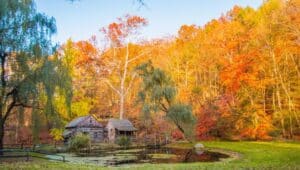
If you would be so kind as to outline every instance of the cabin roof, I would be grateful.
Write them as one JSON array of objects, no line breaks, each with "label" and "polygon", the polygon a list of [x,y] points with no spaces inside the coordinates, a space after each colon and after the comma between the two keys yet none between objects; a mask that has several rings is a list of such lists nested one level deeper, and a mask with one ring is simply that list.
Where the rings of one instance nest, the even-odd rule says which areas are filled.
[{"label": "cabin roof", "polygon": [[[81,122],[82,122],[89,118],[90,117],[94,118],[95,119],[97,123],[96,126],[98,127],[102,127],[102,126],[97,120],[94,116],[90,115],[86,115],[88,116],[84,116],[73,119],[72,121],[65,126],[65,128],[74,128],[79,126]],[[95,126],[94,124],[93,126]]]},{"label": "cabin roof", "polygon": [[120,131],[135,131],[137,130],[133,125],[128,119],[109,119],[108,123],[111,123],[114,128]]},{"label": "cabin roof", "polygon": [[65,130],[62,135],[64,137],[70,137],[72,134],[72,132],[68,130]]}]

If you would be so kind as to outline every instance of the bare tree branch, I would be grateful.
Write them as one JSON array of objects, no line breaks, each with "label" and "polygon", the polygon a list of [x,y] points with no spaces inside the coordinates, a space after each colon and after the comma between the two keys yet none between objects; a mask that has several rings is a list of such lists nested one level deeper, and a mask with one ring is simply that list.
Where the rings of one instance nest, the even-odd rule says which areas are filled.
[{"label": "bare tree branch", "polygon": [[119,90],[113,86],[111,82],[107,79],[106,78],[104,82],[112,89],[120,95],[120,90]]},{"label": "bare tree branch", "polygon": [[127,62],[129,63],[143,56],[144,55],[148,54],[152,51],[150,50],[148,51],[146,51],[133,58],[129,59]]},{"label": "bare tree branch", "polygon": [[130,81],[125,93],[126,96],[127,94],[131,88],[134,81],[137,75],[138,74],[134,73],[133,74]]}]

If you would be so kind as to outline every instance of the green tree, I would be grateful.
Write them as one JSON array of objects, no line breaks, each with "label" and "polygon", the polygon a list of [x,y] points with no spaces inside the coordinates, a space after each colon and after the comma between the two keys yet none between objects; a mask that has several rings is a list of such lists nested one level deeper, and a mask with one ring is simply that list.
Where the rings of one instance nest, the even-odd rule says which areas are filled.
[{"label": "green tree", "polygon": [[193,137],[193,133],[194,129],[195,121],[194,115],[192,113],[192,109],[190,105],[180,103],[175,100],[176,94],[176,90],[172,81],[170,77],[162,70],[158,68],[154,68],[151,62],[147,62],[138,66],[137,69],[139,72],[139,74],[143,81],[142,84],[141,89],[139,93],[139,101],[141,101],[143,105],[142,111],[144,112],[146,119],[152,113],[159,112],[157,111],[162,111],[166,113],[166,118],[172,121],[180,131],[184,134],[186,139],[190,141]]},{"label": "green tree", "polygon": [[54,94],[58,92],[65,95],[69,101],[71,97],[71,83],[68,74],[59,58],[54,56],[50,56],[53,50],[51,42],[51,35],[56,32],[55,20],[37,12],[34,1],[30,0],[0,0],[0,65],[1,63],[0,82],[0,149],[3,149],[4,126],[9,116],[16,113],[17,108],[21,108],[28,107],[32,108],[32,112],[33,120],[39,120],[35,118],[42,111],[51,117],[55,117],[56,112],[53,108],[53,102]]}]

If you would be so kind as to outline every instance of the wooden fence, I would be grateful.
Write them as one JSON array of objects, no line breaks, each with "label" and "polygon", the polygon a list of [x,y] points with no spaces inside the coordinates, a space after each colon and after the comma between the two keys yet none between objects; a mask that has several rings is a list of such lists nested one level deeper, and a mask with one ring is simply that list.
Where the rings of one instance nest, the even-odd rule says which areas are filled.
[{"label": "wooden fence", "polygon": [[34,151],[30,149],[4,149],[0,150],[0,161],[1,163],[1,159],[14,158],[25,158],[26,161],[29,161],[31,157],[32,158],[35,157],[35,158],[39,158],[51,160],[66,162],[65,157],[66,156],[60,155],[59,155],[51,153],[38,151]]}]

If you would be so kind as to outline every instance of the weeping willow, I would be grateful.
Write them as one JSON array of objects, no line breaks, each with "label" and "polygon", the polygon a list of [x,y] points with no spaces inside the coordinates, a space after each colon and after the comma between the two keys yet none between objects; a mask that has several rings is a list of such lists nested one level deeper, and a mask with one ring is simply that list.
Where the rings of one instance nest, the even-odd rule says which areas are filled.
[{"label": "weeping willow", "polygon": [[142,80],[141,90],[139,91],[138,98],[142,105],[142,110],[144,115],[143,118],[150,119],[150,114],[156,113],[160,111],[165,112],[166,118],[175,124],[178,129],[183,133],[186,139],[190,141],[193,140],[194,134],[193,134],[195,122],[195,118],[193,114],[192,115],[192,110],[191,106],[176,101],[176,89],[170,77],[162,70],[153,66],[151,61],[149,61],[140,65],[136,68]]},{"label": "weeping willow", "polygon": [[1,66],[0,100],[0,149],[3,149],[4,126],[8,118],[14,114],[18,114],[20,119],[24,118],[24,108],[30,108],[32,111],[32,124],[33,134],[37,135],[40,125],[39,123],[42,116],[46,117],[52,126],[61,126],[58,115],[59,111],[55,109],[54,102],[54,98],[58,96],[64,96],[66,102],[67,108],[71,107],[72,87],[71,78],[67,69],[59,57],[54,54],[55,49],[51,41],[51,37],[56,31],[55,20],[37,12],[34,1],[30,0],[0,0],[0,62]]}]

